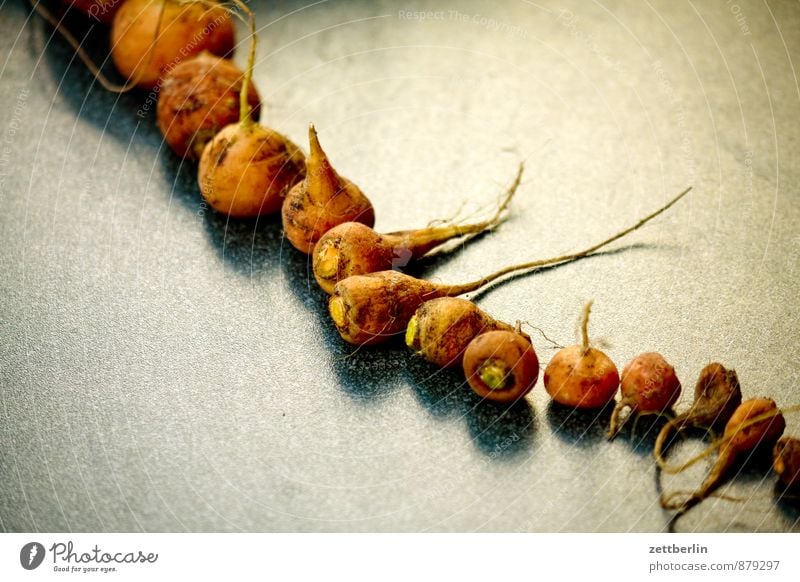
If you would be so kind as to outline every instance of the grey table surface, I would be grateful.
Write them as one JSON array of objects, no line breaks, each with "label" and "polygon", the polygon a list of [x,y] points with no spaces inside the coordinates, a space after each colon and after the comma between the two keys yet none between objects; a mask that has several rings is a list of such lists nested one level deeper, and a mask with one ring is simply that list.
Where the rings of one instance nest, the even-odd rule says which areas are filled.
[{"label": "grey table surface", "polygon": [[[101,89],[60,38],[20,0],[0,2],[0,273],[0,530],[14,531],[399,531],[664,532],[671,514],[660,509],[652,449],[654,422],[608,444],[603,435],[610,411],[576,413],[550,404],[540,381],[525,402],[504,409],[478,401],[456,372],[440,372],[398,345],[354,351],[340,340],[326,317],[324,296],[309,277],[308,261],[284,242],[278,220],[231,222],[202,206],[192,163],[182,163],[162,143],[144,93],[113,95]],[[769,395],[785,407],[800,401],[798,352],[800,271],[800,86],[800,4],[774,1],[568,1],[269,2],[253,1],[261,36],[254,79],[266,105],[263,121],[304,145],[307,124],[314,121],[333,164],[367,191],[377,209],[380,231],[422,226],[438,218],[472,216],[493,205],[523,160],[526,174],[508,220],[495,232],[423,265],[421,275],[449,282],[466,281],[504,264],[579,249],[632,223],[690,184],[695,190],[668,213],[599,256],[506,282],[475,298],[481,307],[503,321],[526,320],[560,344],[574,343],[582,303],[596,301],[590,331],[620,367],[640,351],[659,350],[674,366],[685,388],[678,409],[687,407],[699,369],[715,359],[737,370],[746,396]],[[712,498],[676,523],[679,531],[800,531],[798,505],[779,499],[767,461],[748,463],[723,491],[739,502]],[[708,465],[663,481],[666,490],[698,485]],[[96,28],[87,44],[101,60],[106,54],[107,31]],[[537,331],[531,332],[543,366],[555,352]],[[680,445],[674,456],[685,458],[705,446],[697,437]],[[787,433],[800,434],[800,418],[789,415]]]}]

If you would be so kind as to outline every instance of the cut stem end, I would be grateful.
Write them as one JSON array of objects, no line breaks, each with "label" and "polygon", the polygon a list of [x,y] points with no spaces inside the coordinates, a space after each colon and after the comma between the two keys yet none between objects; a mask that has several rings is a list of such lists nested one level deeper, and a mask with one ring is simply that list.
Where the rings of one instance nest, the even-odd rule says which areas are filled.
[{"label": "cut stem end", "polygon": [[494,359],[490,359],[480,366],[478,373],[480,379],[486,386],[493,390],[500,390],[508,387],[510,378],[510,371],[504,362]]},{"label": "cut stem end", "polygon": [[417,349],[419,347],[417,334],[418,330],[418,319],[415,314],[409,321],[406,331],[405,338],[405,342],[407,346],[413,349]]},{"label": "cut stem end", "polygon": [[315,267],[317,275],[326,280],[334,280],[338,272],[339,264],[339,251],[334,245],[326,244],[321,250],[319,254],[319,259]]},{"label": "cut stem end", "polygon": [[329,311],[333,321],[337,327],[344,327],[346,323],[346,310],[344,302],[341,297],[334,297],[329,303]]}]

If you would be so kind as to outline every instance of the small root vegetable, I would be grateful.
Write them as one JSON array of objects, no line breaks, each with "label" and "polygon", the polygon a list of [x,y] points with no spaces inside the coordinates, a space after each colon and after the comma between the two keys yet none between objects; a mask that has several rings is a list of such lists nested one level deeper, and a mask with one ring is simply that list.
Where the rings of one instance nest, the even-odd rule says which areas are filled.
[{"label": "small root vegetable", "polygon": [[310,149],[309,155],[306,159],[305,178],[289,191],[282,206],[282,219],[285,236],[294,247],[303,253],[310,254],[320,237],[333,227],[348,222],[361,223],[371,228],[375,220],[374,210],[370,201],[352,181],[339,175],[331,165],[326,154],[320,145],[315,127],[310,124],[308,133]]},{"label": "small root vegetable", "polygon": [[666,424],[659,433],[654,446],[654,455],[659,463],[663,462],[662,451],[673,432],[680,432],[689,428],[699,428],[705,430],[711,430],[724,426],[728,421],[742,401],[742,395],[738,378],[734,370],[727,370],[721,363],[711,363],[704,367],[701,372],[695,387],[693,403],[689,410],[677,416]]},{"label": "small root vegetable", "polygon": [[773,449],[773,468],[785,488],[795,490],[800,489],[800,439],[792,437],[782,437],[775,445]]},{"label": "small root vegetable", "polygon": [[[669,410],[677,400],[681,391],[681,385],[672,366],[668,364],[661,354],[653,352],[648,352],[639,355],[626,365],[622,372],[620,384],[621,398],[612,412],[608,438],[613,439],[632,416],[642,414],[663,413]],[[620,421],[621,412],[626,408],[630,408],[629,413],[625,420]]]},{"label": "small root vegetable", "polygon": [[521,271],[528,271],[545,266],[566,263],[589,255],[604,246],[628,234],[668,209],[692,189],[688,188],[663,207],[621,232],[580,252],[509,266],[475,281],[463,284],[447,285],[419,279],[396,271],[384,271],[348,277],[336,284],[328,304],[331,317],[341,337],[348,343],[359,346],[380,344],[405,331],[411,318],[422,303],[440,297],[453,297],[478,290],[509,274]]},{"label": "small root vegetable", "polygon": [[341,337],[350,344],[361,346],[375,345],[386,341],[404,331],[410,319],[418,307],[424,302],[437,297],[461,294],[457,292],[449,293],[443,286],[406,275],[396,271],[382,272],[350,277],[337,284],[329,300],[328,306],[330,315]]},{"label": "small root vegetable", "polygon": [[249,16],[251,41],[247,68],[244,75],[240,92],[240,121],[225,127],[207,144],[201,156],[198,171],[198,183],[204,199],[217,211],[235,218],[245,218],[278,213],[286,192],[304,176],[305,158],[300,149],[286,137],[271,129],[254,122],[248,98],[250,82],[254,65],[256,47],[255,20],[252,12],[237,1],[237,5]]},{"label": "small root vegetable", "polygon": [[440,367],[460,366],[465,351],[472,340],[484,333],[497,330],[514,331],[513,326],[496,320],[476,306],[472,301],[455,297],[442,297],[422,303],[409,321],[406,329],[405,342],[413,350],[428,361]]},{"label": "small root vegetable", "polygon": [[[240,95],[244,73],[230,60],[205,52],[180,63],[165,74],[157,102],[157,122],[166,142],[177,155],[185,158],[199,159],[206,144],[223,128],[240,120]],[[257,90],[250,83],[247,96],[252,118],[257,121],[259,117],[260,99]]]},{"label": "small root vegetable", "polygon": [[514,331],[498,330],[480,334],[469,343],[463,358],[463,368],[465,376],[472,390],[480,396],[494,402],[503,403],[513,402],[525,396],[534,386],[538,378],[539,368],[538,358],[529,338]]},{"label": "small root vegetable", "polygon": [[304,156],[298,147],[287,138],[273,130],[258,124],[242,122],[225,127],[206,146],[200,159],[198,181],[204,199],[217,211],[235,218],[245,218],[278,213],[285,194],[304,174]]},{"label": "small root vegetable", "polygon": [[115,14],[111,29],[111,48],[113,61],[119,72],[133,84],[146,89],[152,88],[169,68],[176,66],[180,61],[205,51],[220,56],[231,56],[235,42],[235,27],[230,12],[222,6],[208,0],[190,2],[183,0],[125,0]]},{"label": "small root vegetable", "polygon": [[355,222],[347,222],[331,228],[320,237],[313,251],[313,272],[320,287],[328,294],[332,293],[336,283],[350,276],[382,271],[404,266],[424,256],[449,240],[490,230],[499,224],[502,216],[521,181],[523,166],[520,165],[516,178],[493,215],[489,219],[471,224],[442,226],[380,234],[367,225]]},{"label": "small root vegetable", "polygon": [[121,5],[122,0],[61,0],[62,3],[71,6],[87,15],[87,16],[105,24],[109,24],[112,22],[114,15]]},{"label": "small root vegetable", "polygon": [[618,371],[612,360],[601,351],[589,346],[588,321],[592,303],[590,300],[584,308],[581,325],[582,335],[582,343],[566,347],[555,354],[545,369],[544,378],[544,385],[553,400],[565,406],[582,409],[601,408],[613,399],[620,382]]},{"label": "small root vegetable", "polygon": [[760,449],[773,446],[785,430],[785,420],[781,411],[773,400],[766,398],[752,398],[741,403],[727,422],[722,438],[703,453],[681,466],[674,468],[661,465],[661,470],[670,473],[680,472],[698,460],[704,457],[718,446],[719,450],[718,457],[709,473],[698,490],[682,501],[675,502],[676,494],[665,494],[661,496],[661,505],[666,509],[678,509],[680,516],[706,498],[721,484],[734,464],[746,455],[753,455]]}]

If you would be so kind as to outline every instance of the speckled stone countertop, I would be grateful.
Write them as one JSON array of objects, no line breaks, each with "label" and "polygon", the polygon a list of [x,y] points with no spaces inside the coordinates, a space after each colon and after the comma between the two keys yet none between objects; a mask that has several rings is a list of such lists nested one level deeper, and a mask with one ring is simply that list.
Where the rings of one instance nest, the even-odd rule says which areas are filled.
[{"label": "speckled stone countertop", "polygon": [[[526,401],[506,409],[478,401],[456,372],[440,372],[398,345],[355,351],[338,339],[305,259],[282,240],[279,220],[232,222],[201,205],[193,163],[183,163],[164,147],[145,93],[109,94],[99,87],[61,39],[20,0],[8,0],[0,18],[0,202],[0,323],[0,530],[13,531],[664,531],[671,515],[661,510],[651,444],[658,423],[646,422],[610,444],[603,438],[610,411],[578,413],[551,405],[540,381]],[[512,262],[580,249],[633,223],[690,184],[694,191],[666,214],[599,255],[498,285],[474,298],[499,320],[525,320],[561,344],[574,343],[582,304],[595,299],[590,331],[620,368],[638,352],[658,350],[673,364],[685,388],[678,409],[686,408],[701,366],[715,359],[737,370],[746,396],[768,395],[784,406],[800,402],[800,264],[800,91],[796,74],[800,52],[800,10],[797,3],[568,1],[256,2],[260,40],[254,79],[265,103],[262,120],[303,145],[308,122],[314,122],[335,168],[361,186],[377,206],[377,228],[386,231],[425,225],[435,219],[474,215],[494,204],[523,160],[527,169],[508,220],[493,233],[424,264],[419,273],[445,282],[462,282]],[[679,531],[800,531],[798,507],[778,499],[768,461],[748,463],[723,492],[742,500],[709,499],[675,524]],[[662,482],[666,489],[686,489],[701,482],[707,463]],[[105,30],[97,28],[86,45],[102,60],[107,53]],[[530,332],[544,366],[555,352],[537,331]],[[694,438],[673,451],[683,459],[704,446]],[[789,415],[787,432],[800,436],[800,417]],[[244,63],[246,37],[242,27],[237,62]]]}]

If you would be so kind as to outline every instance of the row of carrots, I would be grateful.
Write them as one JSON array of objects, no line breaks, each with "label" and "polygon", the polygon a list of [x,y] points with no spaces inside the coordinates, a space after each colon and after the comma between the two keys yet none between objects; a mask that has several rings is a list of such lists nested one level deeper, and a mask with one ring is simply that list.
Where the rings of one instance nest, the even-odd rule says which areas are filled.
[{"label": "row of carrots", "polygon": [[[631,233],[678,202],[691,187],[633,225],[581,251],[511,265],[479,279],[461,284],[441,284],[413,277],[397,270],[457,239],[464,240],[500,225],[522,178],[523,165],[489,219],[466,224],[449,224],[382,234],[374,231],[375,207],[357,185],[334,170],[313,126],[309,126],[309,156],[286,137],[258,122],[261,111],[259,93],[251,83],[257,41],[254,15],[241,0],[225,5],[206,0],[60,0],[64,3],[111,27],[111,53],[117,70],[128,81],[122,86],[109,81],[69,33],[65,34],[103,86],[112,91],[148,90],[157,95],[156,119],[165,141],[179,157],[198,160],[198,184],[203,197],[218,212],[237,218],[281,213],[285,237],[299,252],[310,255],[315,279],[329,297],[329,316],[344,341],[360,347],[381,344],[403,334],[409,348],[439,367],[462,366],[468,385],[485,400],[509,404],[525,396],[539,380],[539,361],[530,337],[517,325],[500,322],[460,295],[481,289],[513,273],[578,260]],[[737,375],[717,362],[704,367],[697,382],[692,406],[674,418],[670,412],[681,394],[681,385],[672,366],[657,352],[642,353],[624,367],[621,376],[611,358],[589,344],[588,326],[591,302],[585,306],[581,322],[582,342],[557,351],[544,371],[544,387],[553,400],[566,407],[597,409],[610,405],[621,391],[612,414],[608,438],[613,438],[633,416],[649,414],[669,415],[656,441],[654,453],[661,471],[676,472],[718,449],[717,460],[702,485],[692,495],[663,494],[662,506],[683,513],[716,490],[735,463],[751,453],[771,447],[774,469],[786,489],[800,489],[800,439],[781,436],[785,427],[783,412],[771,398],[743,399]],[[676,467],[667,464],[663,455],[676,433],[691,429],[723,432],[700,457]],[[248,22],[252,38],[245,72],[230,60],[235,43],[235,16]],[[35,0],[31,0],[38,12],[62,30],[61,22]]]}]

